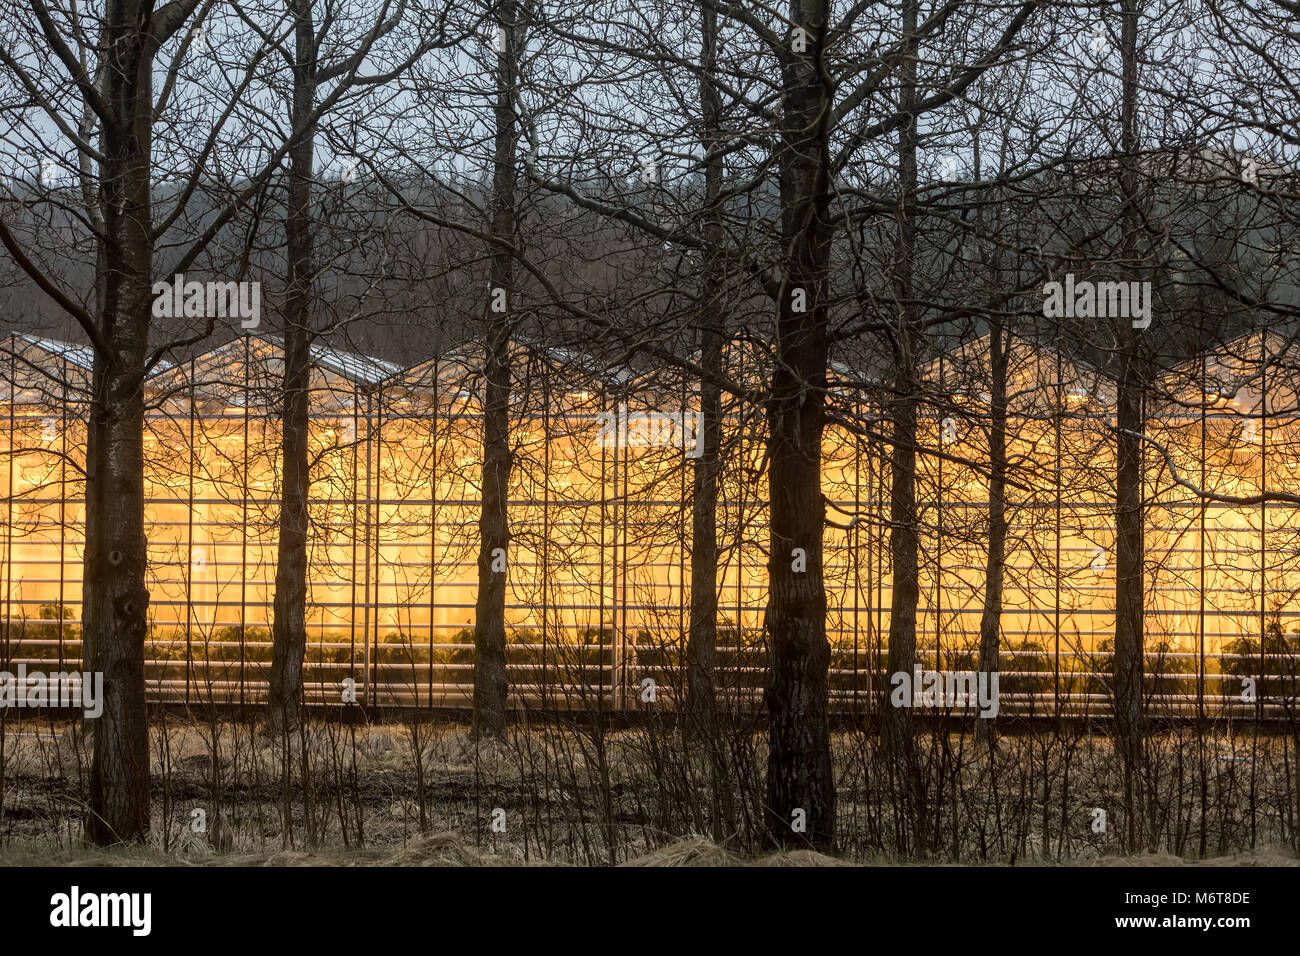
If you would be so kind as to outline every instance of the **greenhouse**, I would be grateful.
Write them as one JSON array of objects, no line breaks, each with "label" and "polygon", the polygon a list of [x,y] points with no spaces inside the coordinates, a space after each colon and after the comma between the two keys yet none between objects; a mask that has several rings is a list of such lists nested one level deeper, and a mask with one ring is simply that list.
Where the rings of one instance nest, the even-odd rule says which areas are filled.
[{"label": "greenhouse", "polygon": [[[697,386],[679,375],[612,368],[574,350],[515,344],[507,622],[512,696],[518,705],[637,709],[647,677],[670,706],[680,695],[690,603],[691,493]],[[469,345],[405,368],[317,343],[313,348],[307,694],[313,703],[339,703],[342,681],[355,680],[358,700],[371,705],[462,706],[472,690],[481,452],[481,348]],[[1300,469],[1289,344],[1255,333],[1163,375],[1148,404],[1144,470],[1148,689],[1157,714],[1241,715],[1278,709],[1282,675],[1294,675],[1300,571],[1300,522],[1294,505],[1252,499],[1294,485]],[[265,698],[279,513],[281,346],[273,336],[248,335],[153,372],[147,381],[146,476],[151,632],[145,667],[151,698],[174,703],[255,703]],[[1105,713],[1114,618],[1114,384],[1098,371],[1043,344],[1013,338],[1007,378],[1008,535],[1001,629],[1002,712],[1049,716]],[[0,480],[5,508],[0,554],[4,657],[9,667],[79,663],[85,428],[92,362],[87,347],[17,334],[0,351]],[[917,480],[921,542],[918,659],[941,670],[975,667],[988,545],[989,339],[967,340],[927,365]],[[834,709],[869,714],[881,706],[890,602],[888,423],[882,395],[863,374],[836,365],[824,444],[825,550]],[[763,686],[767,545],[762,408],[739,398],[725,399],[719,512],[719,688],[738,708],[757,707]],[[736,348],[726,356],[734,381],[762,380],[759,355]],[[1242,699],[1243,676],[1259,679],[1257,698]]]}]

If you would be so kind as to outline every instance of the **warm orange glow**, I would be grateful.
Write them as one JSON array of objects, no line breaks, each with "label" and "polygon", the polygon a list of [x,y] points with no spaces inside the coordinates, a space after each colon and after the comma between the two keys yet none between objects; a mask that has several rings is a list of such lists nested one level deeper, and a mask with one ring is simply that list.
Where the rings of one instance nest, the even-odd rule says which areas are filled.
[{"label": "warm orange glow", "polygon": [[[309,622],[317,660],[339,662],[321,681],[383,661],[392,671],[371,678],[388,693],[430,664],[402,665],[387,649],[464,643],[474,618],[482,423],[471,388],[473,362],[439,361],[373,382],[354,381],[318,368],[313,376],[313,478],[309,540]],[[624,680],[645,645],[679,646],[689,618],[692,463],[680,447],[602,447],[597,436],[601,392],[583,387],[556,389],[564,407],[541,408],[536,395],[522,396],[514,423],[508,618],[519,643],[569,647],[602,630],[617,637],[610,649]],[[279,515],[279,419],[274,407],[273,347],[239,341],[219,355],[154,376],[157,405],[148,415],[146,486],[155,677],[185,680],[184,659],[166,648],[205,645],[215,658],[243,640],[254,680],[268,658],[246,649],[269,641]],[[1189,398],[1151,417],[1148,479],[1148,650],[1216,653],[1271,626],[1293,633],[1300,571],[1300,523],[1293,508],[1207,503],[1172,478],[1172,471],[1221,495],[1243,496],[1293,484],[1299,459],[1291,414],[1214,406],[1203,415]],[[1062,654],[1062,672],[1083,673],[1114,627],[1113,457],[1106,381],[1021,344],[1012,357],[1007,445],[1011,476],[1002,641],[1009,655]],[[41,619],[80,617],[84,485],[78,470],[58,454],[65,445],[74,463],[85,454],[84,408],[30,398],[6,405],[0,433],[0,492],[5,494],[2,585],[11,640],[38,632]],[[988,385],[977,381],[952,402],[927,407],[917,473],[922,545],[917,643],[920,655],[969,654],[977,645],[987,557]],[[878,653],[889,625],[889,447],[832,426],[824,439],[825,568],[831,643],[864,656]],[[761,414],[728,401],[718,515],[720,618],[730,626],[723,640],[756,639],[766,599],[766,485]],[[634,412],[680,412],[681,389],[622,397]],[[450,659],[455,681],[429,681],[448,700],[469,682],[468,663]],[[77,654],[75,636],[63,636],[67,654]],[[1200,384],[1189,380],[1185,390],[1199,401]],[[1242,422],[1259,422],[1253,436],[1244,436]],[[215,399],[226,415],[204,415]]]}]

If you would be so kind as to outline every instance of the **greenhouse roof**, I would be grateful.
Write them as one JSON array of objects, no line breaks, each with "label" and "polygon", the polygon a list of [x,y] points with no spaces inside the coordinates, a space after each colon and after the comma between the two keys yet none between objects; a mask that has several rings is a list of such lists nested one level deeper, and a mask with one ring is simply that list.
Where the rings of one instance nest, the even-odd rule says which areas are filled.
[{"label": "greenhouse roof", "polygon": [[374,385],[399,373],[400,366],[372,357],[344,351],[316,342],[311,347],[311,356],[313,361],[319,365],[357,382]]},{"label": "greenhouse roof", "polygon": [[[73,365],[86,371],[92,371],[94,353],[91,347],[37,336],[25,333],[16,333],[10,338],[23,342],[52,356],[65,359]],[[16,346],[14,351],[20,350]]]},{"label": "greenhouse roof", "polygon": [[89,347],[17,332],[5,338],[0,346],[0,380],[10,383],[0,396],[19,405],[40,406],[52,410],[69,403],[83,403],[89,396],[94,353]]},{"label": "greenhouse roof", "polygon": [[1300,381],[1300,347],[1295,336],[1288,337],[1269,330],[1247,332],[1176,366],[1162,376],[1161,383],[1170,402],[1190,408],[1199,408],[1206,404],[1239,414],[1294,414],[1300,411],[1300,397],[1297,393],[1297,385]]},{"label": "greenhouse roof", "polygon": [[[1064,400],[1071,403],[1083,401],[1098,402],[1104,407],[1112,403],[1114,395],[1113,381],[1087,361],[1071,358],[1058,348],[1008,331],[1004,340],[1008,348],[1007,399],[1012,407],[1022,412],[1054,406],[1051,389],[1062,388]],[[992,383],[990,356],[990,333],[986,333],[964,342],[923,365],[920,371],[922,377],[949,391],[954,398],[975,398],[981,403],[989,402]]]},{"label": "greenhouse roof", "polygon": [[[418,362],[393,376],[402,384],[413,389],[431,385],[436,381],[440,383],[481,376],[484,350],[482,342],[469,342],[434,357]],[[614,384],[624,384],[633,379],[633,373],[624,367],[605,365],[594,355],[575,349],[545,345],[525,340],[514,340],[511,345],[512,356],[533,355],[560,368],[586,378]]]},{"label": "greenhouse roof", "polygon": [[[371,357],[338,349],[316,341],[310,348],[311,361],[319,368],[328,371],[360,384],[374,385],[398,373],[400,368],[395,364]],[[263,361],[282,361],[283,340],[280,336],[267,334],[249,334],[230,340],[195,357],[192,361],[200,365],[209,366],[229,357],[242,362],[245,348]],[[228,376],[223,376],[224,381],[229,382]]]},{"label": "greenhouse roof", "polygon": [[[282,398],[284,359],[282,340],[279,336],[252,334],[234,338],[149,378],[151,389],[166,401],[187,403],[198,398],[205,414],[218,414],[223,405],[227,413],[245,409],[255,409],[268,414],[278,408]],[[368,392],[398,371],[392,363],[344,351],[318,342],[311,345],[310,356],[312,405],[318,411],[334,411],[350,409],[356,404],[358,393]]]}]

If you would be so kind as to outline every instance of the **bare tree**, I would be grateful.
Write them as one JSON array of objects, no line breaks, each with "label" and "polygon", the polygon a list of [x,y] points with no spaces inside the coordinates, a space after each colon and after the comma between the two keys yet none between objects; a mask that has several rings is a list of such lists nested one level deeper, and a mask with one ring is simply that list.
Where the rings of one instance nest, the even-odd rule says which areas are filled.
[{"label": "bare tree", "polygon": [[[282,483],[272,635],[273,653],[268,702],[269,727],[276,732],[297,728],[303,687],[303,664],[307,641],[306,623],[311,441],[309,427],[312,344],[322,330],[313,319],[318,268],[314,252],[317,133],[323,118],[353,92],[391,82],[440,40],[441,24],[419,26],[433,31],[375,74],[362,73],[376,44],[395,29],[407,13],[405,1],[386,0],[359,37],[340,45],[343,21],[331,14],[319,30],[313,0],[287,0],[285,13],[293,38],[292,51],[272,31],[263,34],[287,66],[291,77],[289,118],[286,232],[287,269],[284,314],[284,369],[281,416]],[[348,52],[327,57],[323,52],[340,48]],[[348,160],[355,172],[357,160]]]},{"label": "bare tree", "polygon": [[510,536],[507,508],[512,457],[509,442],[511,379],[512,300],[515,296],[516,186],[520,131],[516,105],[520,55],[527,39],[527,6],[517,0],[504,0],[498,11],[494,144],[492,168],[489,296],[485,307],[483,405],[483,456],[477,598],[475,612],[475,659],[472,730],[476,736],[502,736],[506,725],[507,693],[505,604]]},{"label": "bare tree", "polygon": [[687,657],[686,717],[682,725],[685,744],[701,735],[709,752],[716,806],[713,816],[715,840],[724,837],[734,815],[725,757],[719,737],[716,678],[716,654],[718,611],[718,545],[717,522],[723,420],[721,381],[726,320],[721,311],[725,307],[724,216],[725,142],[721,96],[718,86],[718,13],[712,3],[702,3],[699,89],[702,125],[701,145],[704,151],[703,241],[697,322],[700,372],[700,434],[695,438],[702,448],[693,470],[690,611]]},{"label": "bare tree", "polygon": [[[175,0],[160,7],[148,1],[111,3],[100,30],[84,32],[77,13],[54,12],[43,1],[29,4],[42,36],[96,116],[99,144],[89,142],[85,125],[72,140],[97,164],[104,268],[97,282],[101,297],[93,316],[30,261],[6,225],[0,222],[0,240],[32,279],[74,316],[96,349],[87,457],[87,513],[83,619],[91,669],[105,674],[105,704],[94,742],[87,838],[101,844],[144,839],[150,826],[149,767],[143,661],[149,594],[145,584],[146,547],[143,506],[143,379],[148,368],[155,224],[152,208],[151,147],[157,107],[152,84],[154,60],[163,44],[185,24],[200,0]],[[95,70],[67,38],[97,36],[102,64]],[[36,85],[23,67],[6,52],[5,66],[33,89]]]},{"label": "bare tree", "polygon": [[[1116,413],[1116,515],[1115,636],[1113,662],[1116,723],[1123,761],[1130,846],[1137,844],[1144,735],[1143,700],[1145,581],[1143,442],[1146,388],[1152,369],[1147,344],[1133,322],[1123,325]],[[1121,257],[1129,269],[1138,269],[1139,241],[1143,228],[1138,176],[1138,44],[1139,0],[1121,0],[1121,45],[1122,68],[1120,192],[1123,204]]]}]

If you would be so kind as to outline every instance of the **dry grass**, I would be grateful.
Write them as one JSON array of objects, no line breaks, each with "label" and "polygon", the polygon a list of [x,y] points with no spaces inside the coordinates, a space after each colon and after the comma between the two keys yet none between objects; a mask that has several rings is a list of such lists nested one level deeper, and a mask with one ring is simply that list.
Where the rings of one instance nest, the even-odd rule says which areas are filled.
[{"label": "dry grass", "polygon": [[[552,728],[519,729],[504,742],[474,742],[461,726],[310,726],[293,745],[287,767],[281,746],[247,725],[215,726],[171,721],[153,728],[154,828],[148,845],[89,851],[79,842],[87,762],[86,741],[66,727],[28,728],[6,739],[0,862],[11,865],[385,866],[470,866],[604,864],[639,866],[805,866],[1024,863],[1101,866],[1297,866],[1287,844],[1288,757],[1280,739],[1164,739],[1153,752],[1164,798],[1185,804],[1192,783],[1168,770],[1196,751],[1203,756],[1211,812],[1205,858],[1197,862],[1197,834],[1185,835],[1181,854],[1167,838],[1162,853],[1127,854],[1120,843],[1118,822],[1102,837],[1088,831],[1089,807],[1116,807],[1117,786],[1109,743],[1103,738],[1009,740],[994,761],[963,737],[925,739],[927,799],[944,801],[920,823],[913,819],[908,788],[869,735],[845,733],[835,737],[842,859],[802,849],[770,854],[742,834],[724,846],[706,836],[711,789],[707,769],[674,750],[676,736],[650,728],[608,733]],[[733,740],[730,770],[738,806],[756,819],[765,754],[759,734]],[[196,808],[226,821],[230,840],[225,846],[188,825]],[[953,842],[924,848],[898,843],[895,833],[956,832]],[[492,831],[490,813],[500,806],[508,816],[506,833]],[[1251,756],[1222,762],[1223,753]]]},{"label": "dry grass", "polygon": [[[349,851],[324,849],[314,852],[276,850],[262,853],[215,855],[206,858],[169,855],[150,847],[65,850],[51,854],[48,849],[16,845],[5,848],[3,863],[9,866],[133,867],[137,866],[300,867],[306,866],[351,867],[512,866],[524,865],[523,861],[466,846],[454,834],[442,833],[416,839],[396,853],[374,850]],[[686,837],[619,865],[633,867],[846,867],[862,865],[906,865],[881,861],[862,864],[807,850],[795,850],[748,857],[734,853],[700,836]],[[1270,848],[1202,860],[1186,860],[1168,853],[1110,856],[1045,865],[1102,867],[1300,867],[1300,859]],[[567,864],[534,860],[525,865],[545,867]]]}]

